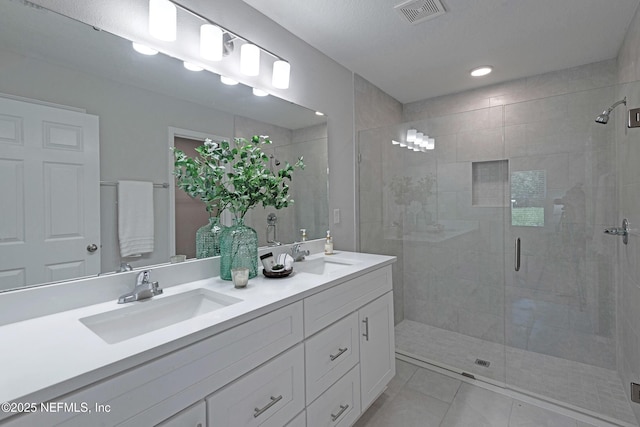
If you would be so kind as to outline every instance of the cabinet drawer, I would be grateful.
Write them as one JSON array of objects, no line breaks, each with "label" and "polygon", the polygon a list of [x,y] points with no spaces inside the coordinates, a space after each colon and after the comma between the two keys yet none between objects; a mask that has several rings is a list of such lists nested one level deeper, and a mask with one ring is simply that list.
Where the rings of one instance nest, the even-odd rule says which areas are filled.
[{"label": "cabinet drawer", "polygon": [[84,427],[88,425],[115,425],[133,427],[144,425],[155,425],[246,373],[302,340],[302,302],[297,302],[227,330],[194,344],[68,395],[56,401],[65,402],[90,402],[110,405],[110,412],[96,412],[81,414],[70,412],[47,413],[39,412],[20,417],[13,417],[7,425],[14,426],[54,425]]},{"label": "cabinet drawer", "polygon": [[361,412],[360,399],[360,379],[359,366],[357,365],[324,393],[314,402],[307,409],[307,426],[312,427],[334,427],[338,426],[343,427],[351,426],[358,418]]},{"label": "cabinet drawer", "polygon": [[376,298],[392,289],[392,273],[390,265],[368,273],[304,299],[305,338],[313,334]]},{"label": "cabinet drawer", "polygon": [[303,411],[284,427],[306,427],[306,411]]},{"label": "cabinet drawer", "polygon": [[292,349],[224,388],[206,399],[210,427],[276,426],[282,427],[304,408],[304,354],[303,345],[301,344]]},{"label": "cabinet drawer", "polygon": [[161,423],[155,427],[206,427],[206,405],[204,401],[201,401],[196,404],[182,411]]},{"label": "cabinet drawer", "polygon": [[312,337],[305,342],[305,350],[307,403],[311,402],[319,396],[330,386],[358,363],[359,356],[358,315],[356,312],[328,327]]}]

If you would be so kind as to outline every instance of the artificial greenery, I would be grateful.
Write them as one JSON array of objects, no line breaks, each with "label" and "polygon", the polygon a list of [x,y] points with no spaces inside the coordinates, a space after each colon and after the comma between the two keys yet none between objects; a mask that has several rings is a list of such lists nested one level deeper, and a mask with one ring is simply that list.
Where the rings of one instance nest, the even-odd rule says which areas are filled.
[{"label": "artificial greenery", "polygon": [[196,149],[199,155],[193,159],[180,150],[174,148],[175,164],[175,174],[178,186],[192,197],[201,199],[206,205],[209,213],[217,215],[227,207],[238,218],[243,218],[248,210],[259,204],[265,207],[270,206],[280,209],[288,206],[294,202],[290,197],[288,184],[295,169],[305,169],[302,156],[293,166],[286,161],[283,168],[273,171],[269,166],[270,162],[262,147],[272,143],[268,136],[254,136],[250,139],[235,138],[233,145],[227,141],[217,143],[207,139],[204,144]]}]

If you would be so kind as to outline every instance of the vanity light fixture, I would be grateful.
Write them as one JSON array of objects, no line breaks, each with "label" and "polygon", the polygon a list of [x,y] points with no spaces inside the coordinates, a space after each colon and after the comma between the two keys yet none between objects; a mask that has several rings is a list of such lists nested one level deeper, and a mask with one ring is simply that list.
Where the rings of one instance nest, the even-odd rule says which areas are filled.
[{"label": "vanity light fixture", "polygon": [[237,83],[239,82],[235,80],[225,76],[220,75],[220,80],[223,84],[231,86],[239,84]]},{"label": "vanity light fixture", "polygon": [[430,137],[422,132],[420,132],[416,129],[408,129],[404,141],[400,141],[392,140],[392,145],[398,145],[401,147],[405,148],[405,147],[414,152],[425,152],[428,150],[433,150],[435,147],[435,139]]},{"label": "vanity light fixture", "polygon": [[407,142],[411,142],[415,141],[416,137],[417,131],[416,129],[409,129],[407,132],[407,136],[406,138]]},{"label": "vanity light fixture", "polygon": [[260,89],[254,88],[252,88],[252,91],[253,95],[260,97],[268,96],[269,94],[269,93]]},{"label": "vanity light fixture", "polygon": [[175,0],[149,0],[149,30],[152,35],[160,40],[171,41],[176,40],[177,26],[177,8],[199,19],[202,23],[200,27],[200,55],[203,59],[213,61],[220,61],[232,51],[236,42],[240,47],[240,73],[249,76],[256,76],[260,75],[261,53],[266,54],[274,59],[272,74],[272,85],[279,89],[288,89],[290,85],[290,76],[291,66],[288,61],[250,40],[230,31],[224,27]]},{"label": "vanity light fixture", "polygon": [[223,30],[218,26],[211,24],[203,24],[200,28],[200,54],[202,58],[213,61],[220,61],[223,57],[224,48],[223,45]]},{"label": "vanity light fixture", "polygon": [[494,67],[487,65],[483,66],[481,66],[474,69],[470,71],[470,75],[474,77],[480,77],[485,76],[491,73]]},{"label": "vanity light fixture", "polygon": [[167,41],[175,41],[177,32],[177,9],[175,4],[168,0],[149,0],[149,33],[154,37],[160,40]]},{"label": "vanity light fixture", "polygon": [[195,64],[184,61],[183,64],[184,68],[188,70],[196,72],[201,71],[204,69],[204,68]]},{"label": "vanity light fixture", "polygon": [[246,43],[241,46],[240,61],[240,68],[242,73],[248,76],[255,76],[259,75],[260,65],[260,49],[255,45],[250,43]]},{"label": "vanity light fixture", "polygon": [[150,56],[155,55],[159,52],[158,51],[147,46],[140,44],[141,43],[132,42],[132,46],[135,51],[141,54]]},{"label": "vanity light fixture", "polygon": [[273,64],[272,84],[275,88],[284,89],[288,89],[290,81],[290,64],[286,61],[278,59]]}]

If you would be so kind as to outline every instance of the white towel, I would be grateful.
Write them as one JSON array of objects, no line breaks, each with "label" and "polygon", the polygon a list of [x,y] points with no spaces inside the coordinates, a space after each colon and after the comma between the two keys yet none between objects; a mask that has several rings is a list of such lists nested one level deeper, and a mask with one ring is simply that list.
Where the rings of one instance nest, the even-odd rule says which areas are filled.
[{"label": "white towel", "polygon": [[153,252],[154,248],[154,233],[153,182],[129,181],[118,181],[118,222],[119,240],[121,256],[125,257],[138,255],[145,253]]}]

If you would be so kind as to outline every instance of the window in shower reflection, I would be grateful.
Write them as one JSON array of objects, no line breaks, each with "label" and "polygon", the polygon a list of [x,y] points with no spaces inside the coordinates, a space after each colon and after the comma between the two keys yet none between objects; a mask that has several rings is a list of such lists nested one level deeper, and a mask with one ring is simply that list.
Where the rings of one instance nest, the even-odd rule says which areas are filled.
[{"label": "window in shower reflection", "polygon": [[544,203],[546,196],[546,170],[532,170],[528,171],[514,171],[511,175],[511,222],[512,226],[544,227],[545,221]]}]

